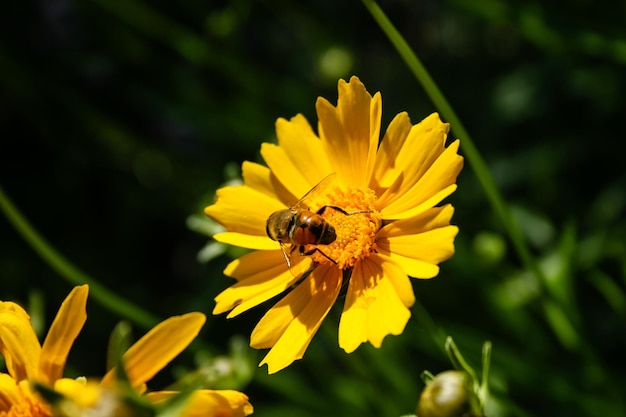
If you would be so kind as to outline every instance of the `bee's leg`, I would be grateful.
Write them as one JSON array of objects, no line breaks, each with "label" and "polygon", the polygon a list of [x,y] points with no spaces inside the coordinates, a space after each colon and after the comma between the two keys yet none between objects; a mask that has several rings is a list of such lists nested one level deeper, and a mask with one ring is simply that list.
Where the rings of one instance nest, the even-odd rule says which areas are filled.
[{"label": "bee's leg", "polygon": [[322,215],[325,211],[327,208],[331,208],[342,213],[346,215],[348,215],[348,212],[347,212],[343,209],[337,206],[325,205],[326,206],[322,206],[317,212],[317,214]]},{"label": "bee's leg", "polygon": [[320,253],[322,255],[336,265],[337,263],[336,261],[331,258],[321,250],[317,247],[311,250],[307,251],[303,250],[306,248],[304,246],[300,246],[299,249],[300,255],[306,256],[311,255],[316,252]]},{"label": "bee's leg", "polygon": [[370,213],[374,211],[372,210],[361,210],[350,212],[348,212],[340,207],[336,206],[329,205],[325,205],[320,208],[317,212],[317,214],[322,215],[328,207],[329,208],[330,208],[340,212],[344,214],[345,215],[352,215],[357,214]]}]

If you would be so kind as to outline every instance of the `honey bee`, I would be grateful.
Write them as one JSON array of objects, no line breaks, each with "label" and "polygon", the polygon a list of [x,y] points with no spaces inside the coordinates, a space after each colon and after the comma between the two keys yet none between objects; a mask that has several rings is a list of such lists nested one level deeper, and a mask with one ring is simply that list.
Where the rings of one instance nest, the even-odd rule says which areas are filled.
[{"label": "honey bee", "polygon": [[292,256],[296,250],[298,255],[309,255],[318,252],[334,263],[337,263],[317,247],[306,252],[306,245],[327,245],[333,243],[337,237],[335,229],[322,215],[328,209],[334,209],[347,215],[352,214],[336,206],[325,205],[315,212],[310,210],[306,202],[316,196],[328,186],[334,178],[334,172],[323,179],[309,191],[296,203],[287,209],[277,211],[271,214],[266,223],[266,234],[273,240],[278,241],[286,262],[290,270],[292,265]]}]

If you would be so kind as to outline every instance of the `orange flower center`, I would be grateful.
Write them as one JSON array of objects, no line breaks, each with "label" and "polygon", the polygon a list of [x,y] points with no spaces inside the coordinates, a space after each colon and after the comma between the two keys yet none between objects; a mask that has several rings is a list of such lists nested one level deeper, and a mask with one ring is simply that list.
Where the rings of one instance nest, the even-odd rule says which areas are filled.
[{"label": "orange flower center", "polygon": [[[307,252],[318,249],[311,254],[312,261],[321,264],[334,265],[343,270],[353,268],[357,262],[376,251],[375,237],[382,224],[380,215],[375,209],[376,197],[374,191],[368,188],[349,188],[345,190],[336,188],[328,194],[320,207],[324,205],[328,206],[322,215],[327,222],[334,227],[336,234],[336,239],[328,245],[308,245]],[[339,207],[343,212],[332,207]]]}]

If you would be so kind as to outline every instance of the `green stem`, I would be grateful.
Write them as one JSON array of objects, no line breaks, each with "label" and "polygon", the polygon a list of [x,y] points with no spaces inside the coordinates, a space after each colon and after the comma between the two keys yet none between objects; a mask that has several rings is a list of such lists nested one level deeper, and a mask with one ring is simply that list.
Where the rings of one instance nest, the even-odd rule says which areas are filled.
[{"label": "green stem", "polygon": [[75,266],[54,249],[32,226],[23,216],[0,187],[0,208],[9,221],[26,241],[45,262],[70,283],[74,285],[88,284],[91,297],[106,308],[122,317],[126,318],[145,328],[151,328],[159,321],[157,317],[113,293]]},{"label": "green stem", "polygon": [[412,308],[418,321],[420,321],[425,328],[426,328],[433,340],[435,345],[440,348],[443,353],[447,353],[445,348],[445,344],[448,336],[444,329],[437,325],[424,306],[416,299],[414,304]]},{"label": "green stem", "polygon": [[502,197],[486,164],[475,146],[473,141],[454,111],[425,68],[407,43],[386,16],[374,0],[361,0],[404,60],[407,65],[421,84],[432,101],[439,110],[444,119],[450,123],[456,136],[462,138],[461,143],[465,156],[472,167],[490,203],[502,222],[518,254],[526,268],[531,271],[538,279],[540,286],[545,282],[543,274],[530,252],[520,229],[512,217],[510,210]]}]

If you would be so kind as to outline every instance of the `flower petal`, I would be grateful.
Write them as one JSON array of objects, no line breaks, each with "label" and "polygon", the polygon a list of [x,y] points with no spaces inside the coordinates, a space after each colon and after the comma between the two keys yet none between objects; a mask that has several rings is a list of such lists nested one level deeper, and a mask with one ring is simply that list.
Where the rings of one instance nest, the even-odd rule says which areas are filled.
[{"label": "flower petal", "polygon": [[213,235],[214,239],[219,242],[236,246],[249,249],[264,250],[279,250],[281,245],[277,242],[272,240],[266,235],[263,236],[246,234],[233,232],[224,232]]},{"label": "flower petal", "polygon": [[[324,151],[320,140],[314,132],[306,119],[303,115],[299,114],[288,121],[282,118],[278,119],[276,123],[276,132],[279,145],[283,150],[298,171],[309,184],[315,184],[322,178],[332,172],[331,166],[327,156]],[[295,194],[298,196],[304,195],[302,194]]]},{"label": "flower petal", "polygon": [[252,162],[244,161],[242,165],[242,175],[245,185],[260,193],[277,201],[282,202],[289,200],[293,197],[280,183],[276,177],[272,173],[268,167]]},{"label": "flower petal", "polygon": [[272,374],[286,367],[294,361],[301,358],[321,323],[336,300],[341,286],[341,272],[335,267],[318,266],[304,281],[267,312],[255,328],[251,336],[251,346],[255,348],[272,348],[259,365],[268,364],[268,373]]},{"label": "flower petal", "polygon": [[236,232],[251,235],[266,236],[265,227],[266,222],[271,213],[287,208],[282,203],[275,198],[267,195],[248,186],[232,186],[222,188],[217,191],[217,195],[218,199],[216,203],[205,208],[205,213],[220,223],[230,232]]},{"label": "flower petal", "polygon": [[83,378],[76,379],[66,378],[62,378],[55,381],[54,386],[55,391],[61,394],[75,405],[82,408],[89,408],[96,407],[102,396],[102,387],[94,382],[88,382]]},{"label": "flower petal", "polygon": [[293,196],[289,201],[282,201],[287,207],[296,203],[300,197],[313,187],[314,184],[326,175],[330,174],[330,171],[320,175],[317,181],[310,182],[300,171],[298,167],[293,163],[289,156],[282,147],[268,143],[263,143],[261,147],[261,154],[263,158],[268,165],[272,172],[280,182]]},{"label": "flower petal", "polygon": [[[162,369],[193,341],[199,332],[206,319],[204,314],[197,312],[193,312],[184,315],[171,317],[165,320],[152,329],[132,346],[128,350],[123,356],[123,364],[131,384],[135,387],[140,386],[151,379],[156,373]],[[111,385],[115,382],[115,369],[111,369],[104,377],[101,382],[102,386]]]},{"label": "flower petal", "polygon": [[436,265],[452,256],[454,252],[454,239],[458,231],[458,227],[449,225],[454,209],[450,204],[430,209],[418,216],[408,219],[395,221],[385,226],[378,232],[376,241],[379,252],[388,256],[402,265],[408,275],[419,278],[432,278],[438,273],[439,269]]},{"label": "flower petal", "polygon": [[447,226],[422,233],[414,235],[400,236],[389,239],[389,248],[381,247],[382,251],[387,250],[392,253],[435,264],[437,264],[450,258],[454,253],[454,239],[458,232],[458,227],[454,226]]},{"label": "flower petal", "polygon": [[[407,192],[421,177],[445,150],[444,146],[450,125],[442,123],[437,113],[433,113],[417,124],[410,127],[408,116],[404,117],[399,115],[392,121],[378,150],[376,164],[377,172],[383,170],[388,178],[386,186],[390,186],[393,181],[397,183],[386,193],[379,194],[381,207],[388,205]],[[406,120],[397,120],[399,116]],[[409,127],[407,132],[407,122]]]},{"label": "flower petal", "polygon": [[0,352],[5,359],[6,367],[10,375],[17,381],[38,378],[38,367],[41,354],[41,347],[31,323],[28,315],[23,308],[12,302],[0,302]]},{"label": "flower petal", "polygon": [[398,253],[389,252],[383,249],[380,249],[380,253],[388,257],[402,267],[405,273],[411,277],[425,279],[432,278],[438,275],[440,269],[438,265],[413,258],[396,254]]},{"label": "flower petal", "polygon": [[400,186],[399,190],[392,191],[400,196],[389,203],[383,195],[377,204],[381,207],[381,213],[384,219],[394,219],[407,218],[416,215],[437,204],[456,189],[455,181],[463,165],[463,158],[457,154],[460,141],[456,140],[441,154],[415,183],[407,190]]},{"label": "flower petal", "polygon": [[58,379],[62,377],[64,367],[71,347],[81,330],[87,318],[86,309],[87,298],[89,289],[87,285],[82,285],[74,288],[63,302],[49,330],[42,347],[40,363],[39,364],[39,376],[42,383],[52,384]]},{"label": "flower petal", "polygon": [[411,291],[407,285],[408,278],[402,268],[385,258],[375,254],[365,259],[355,267],[351,276],[345,303],[339,326],[339,344],[347,353],[351,353],[362,343],[368,341],[375,347],[380,347],[385,336],[389,334],[397,335],[402,333],[410,316],[409,306],[414,302]]},{"label": "flower petal", "polygon": [[398,160],[405,157],[402,150],[408,135],[412,128],[408,114],[405,111],[396,115],[388,127],[377,153],[376,158],[374,171],[371,180],[370,188],[376,192],[376,195],[383,195],[383,191],[394,183],[400,174],[403,166],[398,167]]},{"label": "flower petal", "polygon": [[382,100],[379,92],[372,97],[358,78],[353,76],[348,83],[341,79],[338,84],[338,98],[336,107],[332,106],[328,101],[320,97],[315,104],[319,120],[319,134],[326,155],[328,155],[333,172],[337,172],[340,183],[344,186],[365,187],[369,186],[369,179],[374,169],[374,165],[380,134],[380,127],[382,111]]},{"label": "flower petal", "polygon": [[454,208],[450,203],[442,206],[431,208],[420,214],[407,219],[393,221],[381,228],[377,235],[377,239],[382,239],[417,234],[442,227],[449,226],[454,212]]},{"label": "flower petal", "polygon": [[231,262],[224,271],[226,275],[236,278],[238,282],[221,293],[215,298],[216,304],[212,314],[219,314],[231,310],[227,317],[231,318],[283,292],[299,279],[299,275],[310,267],[311,262],[309,257],[296,258],[291,270],[287,267],[282,251],[257,251],[245,255]]},{"label": "flower petal", "polygon": [[0,414],[8,416],[13,415],[9,412],[14,404],[19,404],[22,400],[22,394],[15,380],[9,375],[4,373],[0,373]]},{"label": "flower petal", "polygon": [[[195,390],[179,417],[244,417],[253,413],[253,408],[246,395],[240,392],[232,390]],[[157,391],[146,394],[146,398],[154,404],[158,404],[169,399],[179,393],[175,391]]]}]

